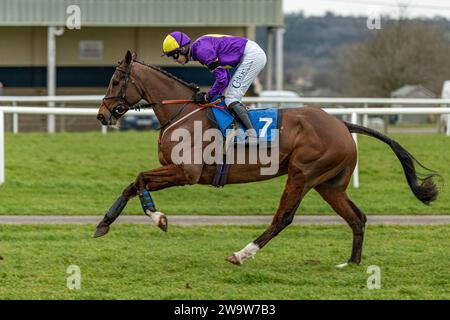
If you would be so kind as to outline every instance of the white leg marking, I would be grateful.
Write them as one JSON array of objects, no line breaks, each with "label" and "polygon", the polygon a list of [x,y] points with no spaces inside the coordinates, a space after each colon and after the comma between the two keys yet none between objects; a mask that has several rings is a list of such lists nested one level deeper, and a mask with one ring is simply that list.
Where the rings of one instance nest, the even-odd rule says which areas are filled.
[{"label": "white leg marking", "polygon": [[160,220],[161,216],[164,216],[164,214],[158,211],[156,212],[150,212],[148,209],[147,212],[150,216],[152,220],[155,223],[153,224],[159,225]]},{"label": "white leg marking", "polygon": [[241,263],[245,260],[250,257],[254,258],[255,255],[260,248],[258,248],[260,247],[252,242],[248,244],[248,245],[238,252],[233,253],[240,263]]},{"label": "white leg marking", "polygon": [[343,263],[335,266],[338,268],[343,268],[349,265],[348,264],[347,262],[345,263]]}]

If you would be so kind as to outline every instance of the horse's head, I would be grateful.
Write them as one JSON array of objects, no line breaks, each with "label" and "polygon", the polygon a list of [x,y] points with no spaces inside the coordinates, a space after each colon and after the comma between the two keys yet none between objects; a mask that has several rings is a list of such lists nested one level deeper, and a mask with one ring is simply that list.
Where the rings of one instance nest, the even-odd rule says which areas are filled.
[{"label": "horse's head", "polygon": [[120,118],[138,102],[142,99],[142,93],[137,84],[133,78],[132,72],[133,60],[137,57],[128,50],[123,61],[121,61],[117,67],[111,79],[106,93],[98,112],[97,119],[104,125],[115,125]]}]

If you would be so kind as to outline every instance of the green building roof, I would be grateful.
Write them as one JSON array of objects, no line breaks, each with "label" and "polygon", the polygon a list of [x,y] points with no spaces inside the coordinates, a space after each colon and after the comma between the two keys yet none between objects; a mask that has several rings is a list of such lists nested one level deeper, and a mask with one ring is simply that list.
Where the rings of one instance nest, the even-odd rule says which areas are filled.
[{"label": "green building roof", "polygon": [[69,5],[79,5],[81,13],[81,27],[96,26],[120,27],[131,26],[175,27],[180,26],[270,26],[275,27],[283,25],[282,0],[0,0],[0,26],[64,26],[70,14],[66,12]]}]

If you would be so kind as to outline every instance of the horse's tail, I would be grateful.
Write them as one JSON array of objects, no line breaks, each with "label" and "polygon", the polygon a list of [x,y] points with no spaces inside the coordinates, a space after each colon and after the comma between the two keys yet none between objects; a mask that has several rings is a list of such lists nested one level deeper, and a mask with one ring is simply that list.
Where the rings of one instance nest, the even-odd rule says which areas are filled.
[{"label": "horse's tail", "polygon": [[[433,180],[433,176],[440,176],[438,173],[425,167],[398,143],[394,140],[376,131],[366,127],[346,122],[344,122],[351,133],[358,133],[373,137],[378,139],[389,145],[401,163],[409,186],[416,197],[418,199],[425,204],[429,205],[429,203],[435,200],[438,195],[438,190]],[[426,174],[417,173],[414,164],[429,172]]]}]

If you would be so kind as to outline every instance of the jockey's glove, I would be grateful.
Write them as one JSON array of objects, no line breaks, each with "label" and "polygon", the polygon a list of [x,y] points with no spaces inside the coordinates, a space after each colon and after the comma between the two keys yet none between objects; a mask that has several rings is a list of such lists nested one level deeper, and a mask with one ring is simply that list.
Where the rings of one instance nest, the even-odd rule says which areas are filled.
[{"label": "jockey's glove", "polygon": [[199,104],[205,104],[209,102],[209,98],[210,99],[208,94],[204,92],[199,92],[195,94],[193,99],[194,103]]}]

